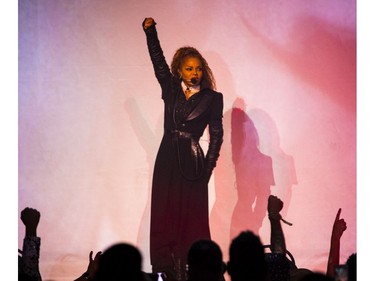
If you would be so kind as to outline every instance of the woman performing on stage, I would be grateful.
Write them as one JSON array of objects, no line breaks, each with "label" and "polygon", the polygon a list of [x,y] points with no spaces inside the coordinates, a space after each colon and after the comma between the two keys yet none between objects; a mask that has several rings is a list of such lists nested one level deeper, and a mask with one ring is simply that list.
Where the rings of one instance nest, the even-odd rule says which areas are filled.
[{"label": "woman performing on stage", "polygon": [[[223,141],[223,95],[215,90],[215,80],[212,72],[203,56],[194,47],[182,47],[175,52],[170,68],[163,54],[157,34],[155,20],[147,17],[143,22],[143,29],[146,35],[148,49],[156,77],[161,87],[161,96],[164,103],[164,133],[155,162],[152,186],[150,244],[150,250],[152,269],[154,273],[163,273],[167,275],[168,280],[186,280],[185,269],[188,250],[192,243],[199,239],[210,239],[209,218],[208,183],[219,156],[219,152]],[[208,125],[209,132],[209,143],[206,155],[199,144],[199,140]]]}]

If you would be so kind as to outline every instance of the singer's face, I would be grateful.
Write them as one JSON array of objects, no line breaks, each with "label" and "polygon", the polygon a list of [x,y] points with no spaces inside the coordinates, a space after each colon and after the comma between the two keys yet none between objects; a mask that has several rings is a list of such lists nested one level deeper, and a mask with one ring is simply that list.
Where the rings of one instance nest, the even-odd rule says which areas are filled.
[{"label": "singer's face", "polygon": [[[201,61],[198,58],[194,57],[187,57],[182,63],[180,71],[182,79],[187,86],[192,86],[200,83],[203,73],[203,69]],[[192,79],[197,81],[194,83],[191,81]]]}]

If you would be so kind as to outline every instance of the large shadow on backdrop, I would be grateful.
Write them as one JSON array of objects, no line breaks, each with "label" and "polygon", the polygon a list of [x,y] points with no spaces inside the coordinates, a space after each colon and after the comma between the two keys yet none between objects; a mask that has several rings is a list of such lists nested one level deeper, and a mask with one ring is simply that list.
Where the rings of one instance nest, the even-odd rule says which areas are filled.
[{"label": "large shadow on backdrop", "polygon": [[248,113],[256,128],[259,138],[259,147],[261,151],[272,158],[272,163],[275,185],[270,189],[272,189],[271,193],[279,197],[284,202],[283,211],[283,216],[286,217],[290,206],[294,186],[298,184],[294,158],[283,150],[280,143],[280,136],[276,124],[269,114],[263,110],[258,108],[253,108]]},{"label": "large shadow on backdrop", "polygon": [[230,238],[232,239],[242,231],[248,229],[259,235],[259,231],[261,227],[267,211],[267,202],[268,198],[271,193],[271,186],[275,184],[274,179],[271,157],[262,153],[259,148],[259,137],[257,131],[253,122],[245,112],[244,103],[243,99],[236,99],[232,110],[231,129],[232,159],[235,172],[237,200],[232,214],[230,232]]}]

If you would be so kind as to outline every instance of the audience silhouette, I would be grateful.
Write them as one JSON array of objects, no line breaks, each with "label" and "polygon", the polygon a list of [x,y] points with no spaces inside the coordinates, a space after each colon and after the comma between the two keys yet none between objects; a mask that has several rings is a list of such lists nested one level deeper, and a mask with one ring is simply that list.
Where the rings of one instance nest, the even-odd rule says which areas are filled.
[{"label": "audience silhouette", "polygon": [[31,208],[27,207],[22,210],[20,218],[23,223],[25,227],[25,237],[24,237],[22,250],[23,251],[19,250],[18,263],[18,280],[23,281],[41,281],[41,275],[39,270],[39,266],[40,248],[41,238],[37,236],[37,229],[40,219],[40,213],[38,210]]},{"label": "audience silhouette", "polygon": [[192,244],[189,250],[188,255],[188,281],[219,281],[224,280],[223,274],[225,273],[225,264],[223,261],[223,257],[222,252],[218,244],[211,240],[207,240],[203,239],[197,241]]},{"label": "audience silhouette", "polygon": [[[187,256],[187,270],[181,270],[181,276],[177,276],[177,280],[198,281],[225,281],[224,275],[227,271],[232,281],[242,281],[246,280],[259,281],[348,281],[356,281],[356,253],[351,254],[347,259],[345,264],[340,264],[339,260],[340,254],[340,240],[347,227],[344,219],[340,218],[341,208],[337,212],[332,229],[329,254],[326,273],[312,271],[305,268],[297,268],[293,257],[287,249],[285,238],[281,223],[292,224],[283,219],[280,213],[283,208],[283,201],[271,194],[268,198],[267,212],[271,230],[270,245],[264,245],[258,235],[251,230],[245,230],[232,239],[229,248],[229,260],[226,264],[223,260],[223,254],[220,247],[215,241],[208,239],[197,240],[190,246]],[[73,281],[118,281],[122,280],[143,281],[168,281],[167,276],[146,273],[142,270],[143,256],[137,247],[127,243],[116,243],[107,248],[104,252],[98,251],[93,259],[93,250],[89,254],[89,262],[86,272]],[[40,239],[37,235],[37,229],[40,219],[40,214],[38,210],[27,207],[21,213],[21,220],[25,226],[25,235],[22,249],[19,253],[18,281],[42,281],[41,275],[39,271]],[[271,253],[266,253],[265,248],[271,249]]]},{"label": "audience silhouette", "polygon": [[271,233],[270,237],[271,243],[270,247],[272,253],[266,254],[265,258],[267,263],[268,274],[268,278],[273,281],[285,281],[290,280],[290,270],[296,268],[295,263],[291,261],[286,257],[287,252],[285,238],[281,224],[281,220],[282,221],[290,225],[292,224],[284,220],[280,214],[280,212],[283,208],[283,202],[277,197],[271,194],[268,198],[268,203],[267,207],[269,222],[270,220]]},{"label": "audience silhouette", "polygon": [[255,280],[259,281],[266,280],[267,272],[267,266],[265,258],[265,251],[262,243],[258,235],[254,234],[252,231],[247,230],[242,232],[236,237],[232,241],[230,245],[229,252],[229,260],[227,263],[227,271],[230,276],[232,281]]},{"label": "audience silhouette", "polygon": [[93,258],[93,251],[90,251],[89,256],[89,263],[86,272],[84,272],[81,276],[74,280],[75,281],[93,280],[96,274],[98,269],[98,265],[100,256],[102,253],[101,251],[97,252],[93,260],[92,256]]},{"label": "audience silhouette", "polygon": [[357,271],[357,255],[356,253],[352,253],[348,258],[346,262],[346,263],[348,270],[348,281],[356,281]]},{"label": "audience silhouette", "polygon": [[334,278],[331,277],[321,272],[309,272],[300,279],[300,281],[334,281]]},{"label": "audience silhouette", "polygon": [[327,273],[326,271],[327,276],[329,276],[333,278],[335,275],[335,267],[337,267],[340,263],[339,259],[340,257],[340,240],[344,232],[347,228],[346,223],[344,219],[340,219],[341,209],[342,208],[340,208],[337,213],[334,222],[332,230],[331,238],[330,243],[330,248],[328,260],[327,265]]},{"label": "audience silhouette", "polygon": [[92,280],[93,281],[118,281],[122,280],[143,281],[152,281],[151,277],[146,273],[142,271],[143,259],[142,255],[138,248],[128,243],[116,243],[106,249],[103,253],[99,252],[96,255],[94,259],[92,259],[92,250],[90,253],[90,258],[87,271],[74,281]]}]

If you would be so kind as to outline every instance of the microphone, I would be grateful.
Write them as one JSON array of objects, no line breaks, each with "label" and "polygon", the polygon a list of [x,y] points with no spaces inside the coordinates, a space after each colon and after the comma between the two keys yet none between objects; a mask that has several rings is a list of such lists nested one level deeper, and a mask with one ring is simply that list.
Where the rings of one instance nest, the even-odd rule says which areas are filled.
[{"label": "microphone", "polygon": [[198,81],[198,79],[196,78],[192,78],[190,81],[191,83],[195,85]]}]

